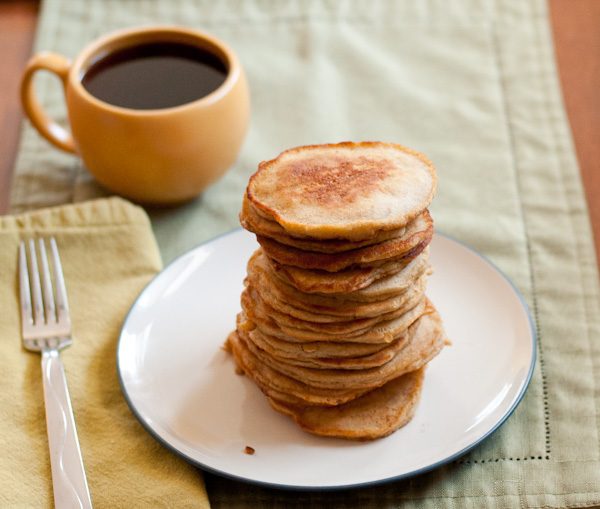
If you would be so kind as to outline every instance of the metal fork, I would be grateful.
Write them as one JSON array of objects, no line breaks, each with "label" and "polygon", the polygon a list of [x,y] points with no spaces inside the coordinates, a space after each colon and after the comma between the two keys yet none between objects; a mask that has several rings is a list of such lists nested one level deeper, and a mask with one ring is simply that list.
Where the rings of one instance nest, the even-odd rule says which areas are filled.
[{"label": "metal fork", "polygon": [[72,344],[71,323],[63,272],[55,239],[50,237],[50,245],[54,278],[54,289],[51,281],[50,264],[47,257],[44,239],[38,239],[39,253],[39,266],[34,239],[29,239],[29,272],[28,267],[25,242],[21,242],[19,248],[19,272],[21,316],[23,345],[25,349],[41,353],[43,383],[55,507],[60,508],[91,508],[92,506],[77,435],[65,374],[59,351]]}]

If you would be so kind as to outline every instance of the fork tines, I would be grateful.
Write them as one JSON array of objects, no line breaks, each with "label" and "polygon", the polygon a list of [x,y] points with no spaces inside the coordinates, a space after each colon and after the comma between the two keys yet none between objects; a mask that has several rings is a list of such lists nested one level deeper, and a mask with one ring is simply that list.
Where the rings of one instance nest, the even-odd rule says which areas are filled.
[{"label": "fork tines", "polygon": [[[49,240],[51,256],[51,263],[49,263],[45,240],[41,238],[37,239],[38,248],[36,251],[36,240],[21,241],[19,248],[19,265],[20,299],[22,319],[22,333],[25,340],[31,339],[40,340],[51,338],[59,339],[70,335],[71,327],[66,290],[62,268],[55,239],[52,236]],[[25,347],[38,349],[44,346],[37,343]]]}]

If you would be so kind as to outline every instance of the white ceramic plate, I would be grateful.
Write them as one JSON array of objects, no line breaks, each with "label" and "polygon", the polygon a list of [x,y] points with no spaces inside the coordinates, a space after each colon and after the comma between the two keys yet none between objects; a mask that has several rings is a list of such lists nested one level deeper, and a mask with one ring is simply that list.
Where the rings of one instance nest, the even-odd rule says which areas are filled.
[{"label": "white ceramic plate", "polygon": [[[234,326],[248,258],[257,246],[253,236],[241,230],[219,237],[188,252],[171,263],[143,291],[126,317],[118,347],[118,369],[123,392],[134,414],[156,439],[197,466],[211,471],[250,482],[295,489],[333,489],[381,482],[418,474],[455,459],[480,442],[501,425],[522,398],[531,376],[535,360],[535,332],[525,303],[512,285],[495,267],[471,249],[438,233],[431,244],[431,262],[435,271],[429,281],[428,294],[440,312],[451,344],[427,368],[422,397],[412,422],[388,437],[370,442],[357,442],[311,436],[300,429],[292,420],[272,410],[261,392],[247,377],[235,375],[233,359],[220,347]],[[254,456],[243,453],[247,444],[256,450]]]}]

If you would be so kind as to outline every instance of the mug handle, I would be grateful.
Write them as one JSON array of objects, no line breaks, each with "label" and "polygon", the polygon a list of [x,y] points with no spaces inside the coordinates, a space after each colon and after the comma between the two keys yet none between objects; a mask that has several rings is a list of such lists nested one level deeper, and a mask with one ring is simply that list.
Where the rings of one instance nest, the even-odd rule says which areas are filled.
[{"label": "mug handle", "polygon": [[49,52],[43,52],[32,57],[27,64],[21,82],[21,100],[24,111],[33,125],[45,139],[57,147],[67,152],[76,153],[75,145],[71,134],[48,116],[37,99],[35,93],[33,82],[34,74],[41,69],[58,75],[65,90],[71,64],[69,60],[61,55]]}]

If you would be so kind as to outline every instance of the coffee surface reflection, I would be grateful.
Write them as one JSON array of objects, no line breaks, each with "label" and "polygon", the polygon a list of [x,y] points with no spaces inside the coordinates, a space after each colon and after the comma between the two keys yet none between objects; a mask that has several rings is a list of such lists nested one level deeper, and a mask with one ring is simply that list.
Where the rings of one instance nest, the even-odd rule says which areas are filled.
[{"label": "coffee surface reflection", "polygon": [[82,83],[86,90],[95,97],[109,104],[125,108],[147,110],[168,108],[182,105],[199,99],[218,89],[226,79],[228,70],[223,62],[214,54],[195,46],[172,42],[157,42],[132,46],[112,52],[92,64],[83,75]]}]

